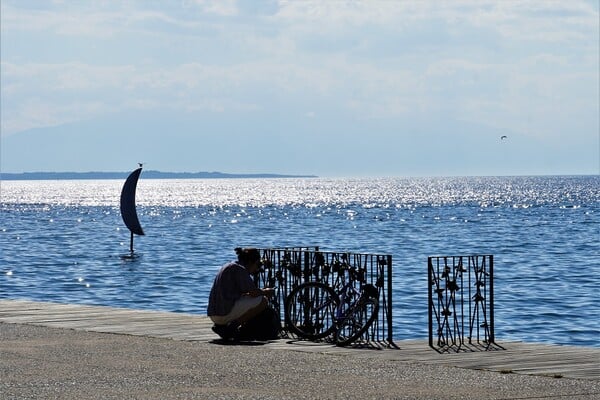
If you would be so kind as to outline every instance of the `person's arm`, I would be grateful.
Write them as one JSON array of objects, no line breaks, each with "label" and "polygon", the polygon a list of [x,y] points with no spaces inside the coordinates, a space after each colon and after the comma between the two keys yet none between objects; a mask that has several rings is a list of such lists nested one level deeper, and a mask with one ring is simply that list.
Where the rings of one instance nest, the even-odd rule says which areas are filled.
[{"label": "person's arm", "polygon": [[244,295],[252,297],[265,296],[270,296],[274,293],[274,289],[272,288],[263,288],[265,289],[256,288],[244,293]]},{"label": "person's arm", "polygon": [[237,275],[236,280],[240,283],[238,283],[242,296],[258,297],[261,296],[272,296],[274,292],[274,288],[267,288],[261,289],[256,287],[253,279],[243,267],[238,265],[235,271]]}]

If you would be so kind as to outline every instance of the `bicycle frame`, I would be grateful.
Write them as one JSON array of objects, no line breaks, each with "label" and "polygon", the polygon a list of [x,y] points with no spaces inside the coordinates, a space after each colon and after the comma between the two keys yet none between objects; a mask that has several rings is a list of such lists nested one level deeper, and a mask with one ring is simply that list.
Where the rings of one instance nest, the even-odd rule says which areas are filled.
[{"label": "bicycle frame", "polygon": [[336,310],[334,323],[338,324],[337,323],[345,318],[355,307],[359,302],[361,298],[362,293],[358,290],[349,282],[344,284],[344,285],[340,291],[336,291],[339,295],[340,301],[338,305]]}]

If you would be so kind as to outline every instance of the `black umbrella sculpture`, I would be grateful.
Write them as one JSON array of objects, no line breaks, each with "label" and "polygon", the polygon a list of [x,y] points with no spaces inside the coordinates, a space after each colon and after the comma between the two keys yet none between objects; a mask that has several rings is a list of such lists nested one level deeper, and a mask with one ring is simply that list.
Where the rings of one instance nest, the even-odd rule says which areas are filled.
[{"label": "black umbrella sculpture", "polygon": [[120,201],[120,209],[123,220],[125,224],[131,233],[130,240],[130,254],[132,257],[134,252],[133,243],[134,234],[139,235],[145,235],[139,221],[136,210],[135,198],[137,183],[142,170],[141,166],[129,175],[124,184],[122,189]]}]

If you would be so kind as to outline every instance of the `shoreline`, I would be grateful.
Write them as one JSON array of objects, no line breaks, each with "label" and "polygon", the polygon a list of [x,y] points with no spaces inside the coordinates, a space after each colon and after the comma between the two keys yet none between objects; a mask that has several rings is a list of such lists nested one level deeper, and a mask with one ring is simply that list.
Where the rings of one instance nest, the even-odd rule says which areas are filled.
[{"label": "shoreline", "polygon": [[[92,171],[88,172],[30,172],[8,173],[0,173],[0,180],[7,181],[53,180],[107,180],[126,179],[131,172],[109,172]],[[143,179],[241,179],[264,178],[282,179],[285,178],[316,178],[319,176],[313,175],[306,175],[284,174],[265,173],[243,174],[215,172],[165,172],[153,170],[143,171]]]},{"label": "shoreline", "polygon": [[[2,314],[2,306],[3,302],[15,302],[47,304],[51,304],[59,306],[88,307],[95,307],[109,309],[146,313],[168,314],[186,316],[190,316],[193,318],[202,318],[207,316],[202,314],[198,314],[187,311],[174,311],[151,308],[133,308],[125,306],[115,305],[88,304],[82,303],[71,303],[58,300],[46,301],[42,301],[25,297],[5,298],[0,297],[0,322],[3,322]],[[548,341],[534,341],[516,337],[496,337],[496,343],[525,343],[533,345],[547,346],[570,347],[588,349],[600,352],[600,346],[584,344],[564,343],[559,343]],[[393,337],[393,342],[403,343],[409,343],[420,342],[424,343],[428,342],[428,338],[426,334],[422,336],[408,337],[397,338],[399,337]]]}]

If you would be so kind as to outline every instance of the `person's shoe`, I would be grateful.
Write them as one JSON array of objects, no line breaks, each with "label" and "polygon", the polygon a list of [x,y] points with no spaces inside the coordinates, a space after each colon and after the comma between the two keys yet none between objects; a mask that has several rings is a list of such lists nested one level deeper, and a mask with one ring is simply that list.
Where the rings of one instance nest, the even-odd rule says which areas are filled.
[{"label": "person's shoe", "polygon": [[213,332],[214,332],[222,338],[226,340],[234,340],[238,338],[239,334],[237,327],[231,324],[225,325],[219,325],[215,324],[212,328]]}]

